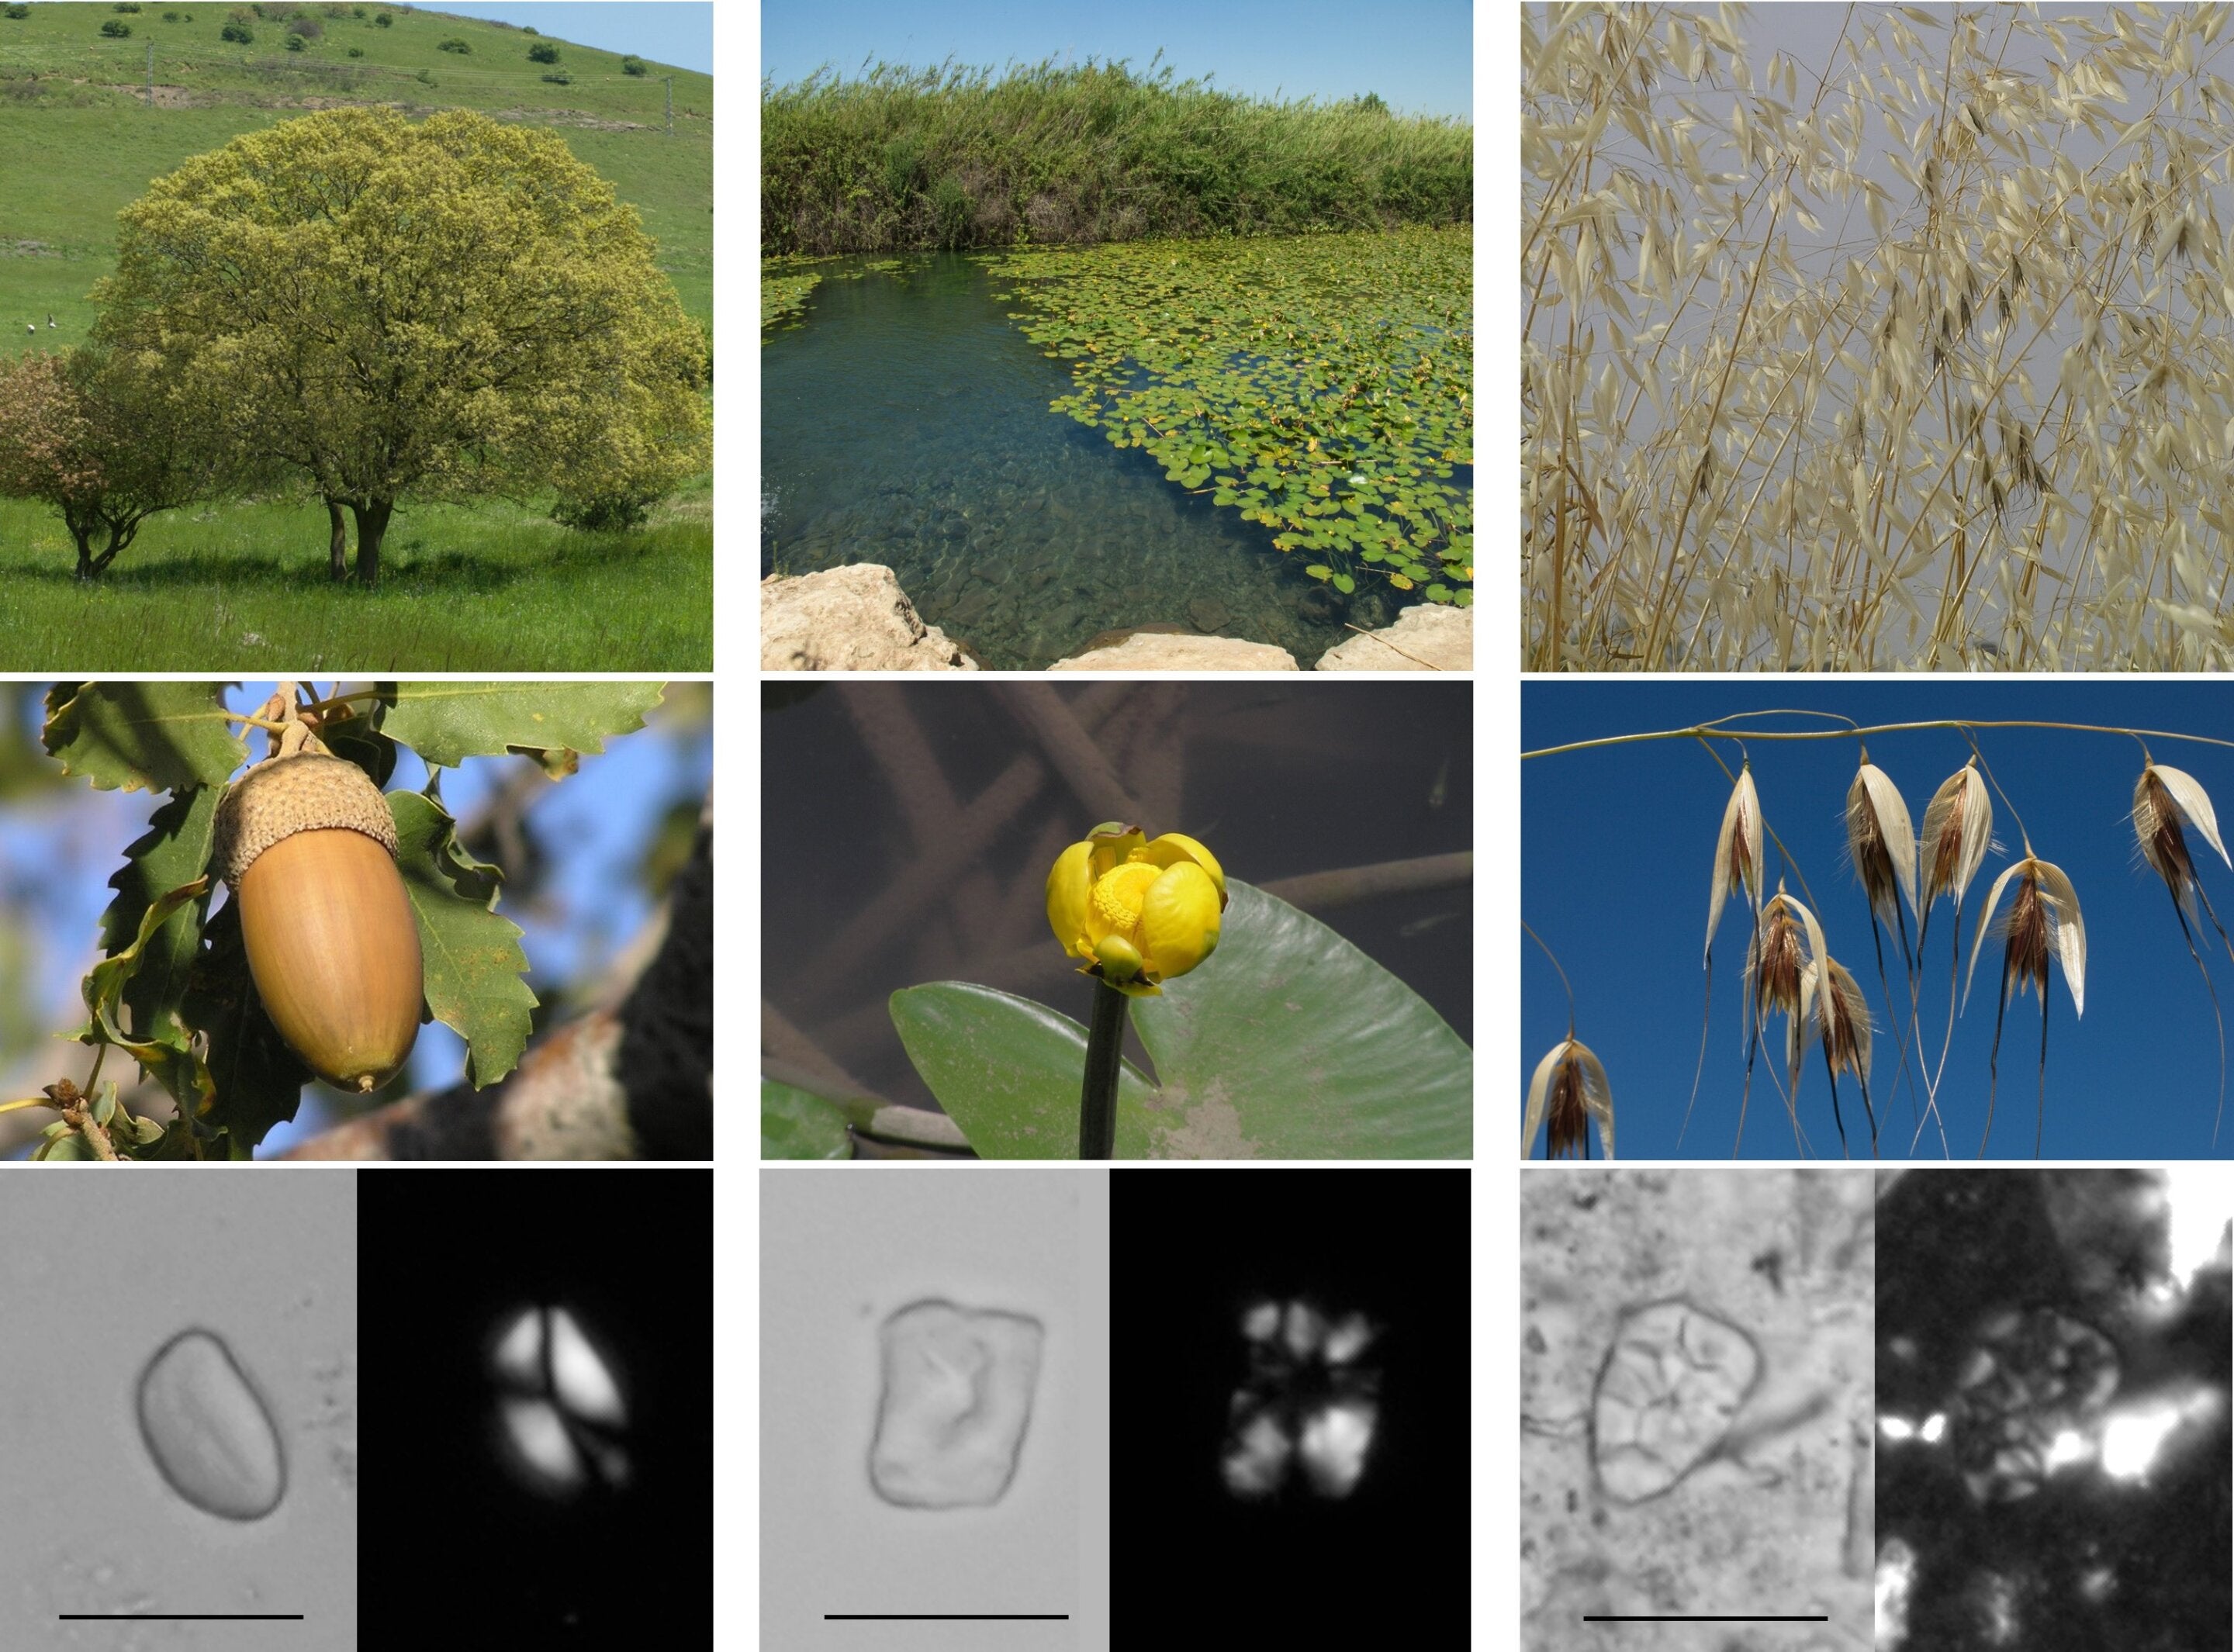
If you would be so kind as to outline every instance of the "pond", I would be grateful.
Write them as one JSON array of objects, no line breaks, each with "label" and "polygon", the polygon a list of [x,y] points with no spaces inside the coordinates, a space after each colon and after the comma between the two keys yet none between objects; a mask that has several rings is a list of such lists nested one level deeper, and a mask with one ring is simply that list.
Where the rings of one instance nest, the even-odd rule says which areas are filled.
[{"label": "pond", "polygon": [[[995,669],[1042,669],[1107,630],[1148,626],[1245,638],[1288,649],[1305,668],[1360,628],[1383,626],[1419,596],[1374,578],[1337,591],[1326,557],[1275,546],[1281,523],[1247,519],[1212,479],[1172,481],[1166,461],[1050,408],[1081,389],[1064,358],[1017,324],[1015,264],[973,255],[944,254],[906,259],[823,261],[794,325],[769,336],[761,349],[763,431],[762,571],[799,573],[861,561],[889,565],[921,613]],[[1460,466],[1454,486],[1470,490],[1470,468]]]}]

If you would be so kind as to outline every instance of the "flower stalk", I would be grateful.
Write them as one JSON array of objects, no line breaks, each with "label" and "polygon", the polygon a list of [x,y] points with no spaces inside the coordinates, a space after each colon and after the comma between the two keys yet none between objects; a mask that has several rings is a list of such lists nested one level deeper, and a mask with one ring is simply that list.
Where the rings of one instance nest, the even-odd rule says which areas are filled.
[{"label": "flower stalk", "polygon": [[1129,1018],[1129,996],[1106,981],[1095,981],[1081,1101],[1079,1158],[1088,1160],[1114,1159],[1117,1093],[1121,1068],[1123,1041]]}]

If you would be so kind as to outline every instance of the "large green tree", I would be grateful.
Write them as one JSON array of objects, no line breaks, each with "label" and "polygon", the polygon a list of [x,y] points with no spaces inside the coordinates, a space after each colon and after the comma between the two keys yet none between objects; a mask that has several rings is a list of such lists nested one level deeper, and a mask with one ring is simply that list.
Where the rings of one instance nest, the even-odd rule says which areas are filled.
[{"label": "large green tree", "polygon": [[214,432],[193,398],[184,394],[174,365],[154,352],[118,350],[95,346],[58,354],[32,353],[0,362],[0,495],[39,500],[56,507],[75,544],[77,578],[90,581],[106,571],[152,515],[227,490],[239,480],[245,456]]},{"label": "large green tree", "polygon": [[634,211],[553,134],[452,110],[415,123],[388,109],[328,110],[239,137],[164,177],[121,216],[118,272],[95,291],[105,310],[95,336],[160,346],[185,357],[189,391],[241,451],[294,466],[329,505],[333,571],[343,575],[344,506],[356,523],[356,578],[376,582],[382,543],[398,500],[555,490],[568,496],[657,490],[704,467],[708,448],[706,336],[683,312]]}]

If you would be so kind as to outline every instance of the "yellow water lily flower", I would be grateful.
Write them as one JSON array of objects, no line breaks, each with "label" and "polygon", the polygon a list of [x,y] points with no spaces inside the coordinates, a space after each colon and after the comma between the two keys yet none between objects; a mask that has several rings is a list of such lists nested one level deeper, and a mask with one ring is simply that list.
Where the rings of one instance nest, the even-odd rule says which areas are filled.
[{"label": "yellow water lily flower", "polygon": [[1195,969],[1216,949],[1226,895],[1223,871],[1206,846],[1183,834],[1170,832],[1149,841],[1139,828],[1112,821],[1095,827],[1086,840],[1070,846],[1057,858],[1047,881],[1047,911],[1052,930],[1068,955],[1084,961],[1080,970],[1132,996],[1159,996],[1159,983]]}]

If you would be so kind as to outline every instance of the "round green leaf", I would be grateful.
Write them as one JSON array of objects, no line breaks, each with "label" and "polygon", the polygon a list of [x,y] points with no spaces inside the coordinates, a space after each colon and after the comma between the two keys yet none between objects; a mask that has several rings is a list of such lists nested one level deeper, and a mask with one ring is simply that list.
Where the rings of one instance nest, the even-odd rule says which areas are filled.
[{"label": "round green leaf", "polygon": [[1160,1158],[1466,1158],[1471,1155],[1473,1052],[1411,989],[1324,924],[1250,885],[1231,879],[1218,950],[1194,972],[1165,983],[1162,996],[1136,1001],[1133,1022],[1156,1068],[1160,1088],[1149,1102],[1146,1152]]},{"label": "round green leaf", "polygon": [[[1087,1031],[1079,1022],[1032,1001],[966,983],[937,983],[899,990],[891,999],[891,1015],[911,1061],[940,1103],[982,1158],[1070,1159],[1076,1156]],[[1145,1156],[1150,1083],[1128,1061],[1120,1071],[1116,1154],[1120,1158]],[[1090,1002],[1092,984],[1080,979],[1081,1002]]]},{"label": "round green leaf", "polygon": [[763,1159],[842,1159],[852,1157],[852,1142],[844,1115],[826,1100],[792,1087],[763,1077],[761,1093],[761,1156]]}]

